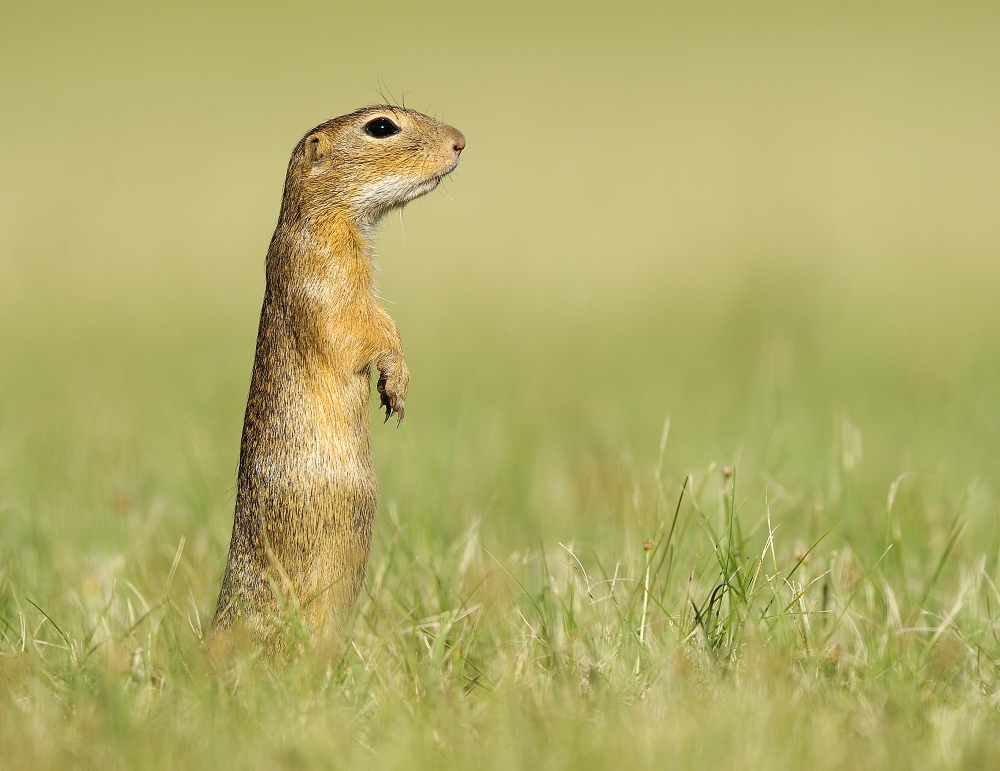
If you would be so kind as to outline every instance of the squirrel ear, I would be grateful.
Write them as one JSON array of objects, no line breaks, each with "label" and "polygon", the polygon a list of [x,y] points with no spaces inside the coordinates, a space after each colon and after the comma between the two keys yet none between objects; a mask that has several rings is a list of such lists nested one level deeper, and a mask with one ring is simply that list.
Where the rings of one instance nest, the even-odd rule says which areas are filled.
[{"label": "squirrel ear", "polygon": [[306,141],[305,146],[305,154],[306,162],[311,165],[315,165],[323,160],[329,154],[330,148],[329,138],[320,132],[309,136]]}]

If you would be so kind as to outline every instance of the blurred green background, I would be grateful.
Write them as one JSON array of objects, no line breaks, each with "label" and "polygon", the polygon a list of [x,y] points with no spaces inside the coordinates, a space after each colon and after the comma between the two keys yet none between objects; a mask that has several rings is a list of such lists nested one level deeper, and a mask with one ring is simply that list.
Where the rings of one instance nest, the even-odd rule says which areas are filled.
[{"label": "blurred green background", "polygon": [[382,508],[445,539],[482,514],[494,539],[511,548],[541,540],[602,541],[643,508],[631,475],[655,462],[664,420],[672,419],[662,472],[673,482],[712,463],[735,464],[757,516],[765,492],[805,536],[841,519],[854,534],[880,533],[887,486],[906,471],[913,527],[929,541],[945,527],[934,506],[978,478],[978,551],[1000,546],[992,526],[998,471],[1000,349],[1000,6],[994,3],[524,4],[405,3],[7,3],[0,37],[0,531],[38,582],[59,581],[60,555],[112,555],[139,536],[163,542],[167,560],[182,532],[203,559],[199,606],[210,613],[228,539],[240,432],[263,286],[263,257],[276,219],[288,152],[312,125],[386,97],[459,126],[469,141],[460,168],[439,191],[388,218],[378,242],[382,293],[401,330],[413,381],[403,428],[373,426]]}]

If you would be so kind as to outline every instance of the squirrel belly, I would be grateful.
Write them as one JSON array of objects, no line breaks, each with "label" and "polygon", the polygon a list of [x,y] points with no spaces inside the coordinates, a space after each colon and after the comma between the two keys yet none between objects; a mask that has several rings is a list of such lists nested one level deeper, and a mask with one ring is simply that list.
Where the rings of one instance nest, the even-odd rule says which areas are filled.
[{"label": "squirrel belly", "polygon": [[419,113],[394,107],[372,107],[329,121],[306,135],[294,150],[288,168],[280,217],[267,256],[267,279],[242,437],[232,538],[212,631],[212,641],[237,627],[271,653],[281,649],[291,623],[304,623],[314,636],[342,626],[361,589],[367,565],[378,495],[369,437],[369,406],[372,371],[377,370],[381,406],[402,420],[409,377],[396,325],[377,301],[370,235],[383,214],[434,188],[456,165],[466,142],[459,131]]},{"label": "squirrel belly", "polygon": [[[259,345],[244,425],[232,543],[216,623],[224,626],[241,617],[255,639],[262,640],[281,629],[285,614],[293,610],[318,629],[323,623],[326,609],[338,617],[347,613],[360,589],[365,570],[377,498],[377,482],[370,451],[368,429],[369,373],[334,371],[319,358],[301,353],[292,334],[278,338],[274,326],[262,327],[261,336],[267,336],[266,347]],[[244,607],[230,607],[235,601]]]}]

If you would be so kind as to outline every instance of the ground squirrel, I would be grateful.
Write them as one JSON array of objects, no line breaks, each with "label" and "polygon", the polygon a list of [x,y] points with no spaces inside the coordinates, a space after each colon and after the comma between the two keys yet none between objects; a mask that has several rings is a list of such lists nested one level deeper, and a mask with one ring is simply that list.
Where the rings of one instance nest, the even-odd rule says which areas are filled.
[{"label": "ground squirrel", "polygon": [[288,167],[279,219],[266,257],[266,284],[241,445],[233,533],[211,635],[241,627],[255,644],[272,645],[290,617],[303,620],[313,635],[342,623],[360,591],[368,559],[378,490],[368,437],[372,366],[380,371],[377,387],[386,416],[402,420],[409,376],[396,324],[377,301],[371,240],[376,223],[388,212],[434,189],[457,165],[466,140],[458,130],[413,110],[379,105],[331,120],[310,131],[294,148]]}]

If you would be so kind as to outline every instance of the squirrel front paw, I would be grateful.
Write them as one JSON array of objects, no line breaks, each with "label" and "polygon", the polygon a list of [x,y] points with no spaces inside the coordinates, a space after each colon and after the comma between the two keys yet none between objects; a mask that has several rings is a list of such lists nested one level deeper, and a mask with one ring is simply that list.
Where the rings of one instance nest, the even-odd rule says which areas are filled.
[{"label": "squirrel front paw", "polygon": [[404,408],[409,376],[405,363],[400,361],[397,367],[380,369],[380,376],[377,382],[377,389],[380,395],[381,407],[385,408],[385,423],[395,412],[398,416],[397,428],[401,423],[404,416]]}]

